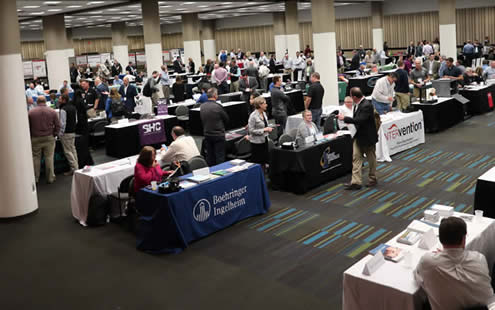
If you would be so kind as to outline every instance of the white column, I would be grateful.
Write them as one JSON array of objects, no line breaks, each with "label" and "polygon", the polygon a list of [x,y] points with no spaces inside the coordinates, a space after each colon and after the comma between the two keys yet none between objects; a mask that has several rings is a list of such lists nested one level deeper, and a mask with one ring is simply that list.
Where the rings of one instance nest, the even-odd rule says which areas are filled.
[{"label": "white column", "polygon": [[153,71],[160,71],[163,64],[162,51],[162,47],[161,43],[148,43],[150,44],[145,44],[146,64],[147,68],[146,66],[148,77],[150,77],[151,76]]},{"label": "white column", "polygon": [[112,48],[114,60],[115,58],[122,66],[123,73],[125,72],[125,68],[129,62],[129,58],[128,45],[114,45]]},{"label": "white column", "polygon": [[314,33],[313,38],[315,65],[315,71],[320,74],[320,81],[325,90],[323,101],[323,106],[339,105],[338,87],[337,76],[338,75],[336,57],[336,36],[335,32],[328,32],[326,33]]},{"label": "white column", "polygon": [[372,24],[372,30],[373,48],[379,51],[383,50],[384,37],[383,24],[383,7],[382,2],[371,2]]},{"label": "white column", "polygon": [[158,0],[143,0],[141,3],[142,7],[143,29],[145,47],[146,61],[146,66],[148,77],[151,77],[153,71],[160,71],[163,61],[161,37],[161,32],[159,10]]},{"label": "white column", "polygon": [[68,60],[68,53],[67,49],[63,49],[59,50],[50,50],[45,52],[46,63],[47,65],[48,82],[50,89],[58,89],[59,86],[63,84],[63,81],[70,81],[70,70]]},{"label": "white column", "polygon": [[0,5],[0,15],[6,27],[0,27],[0,65],[2,69],[0,76],[0,93],[9,94],[9,100],[0,100],[0,108],[8,113],[0,113],[0,146],[1,152],[0,169],[3,181],[0,187],[0,218],[9,218],[28,214],[38,209],[37,193],[35,181],[27,110],[25,102],[23,67],[21,58],[20,35],[15,0],[1,0]]},{"label": "white column", "polygon": [[297,5],[297,1],[291,0],[285,2],[286,11],[285,12],[285,18],[286,40],[287,48],[290,58],[294,59],[296,56],[296,52],[301,50],[300,44],[299,31],[298,12]]},{"label": "white column", "polygon": [[[276,59],[278,60],[282,60],[285,55],[287,48],[287,40],[286,35],[282,35],[275,35],[274,38],[275,51]],[[289,54],[290,56],[293,54]]]},{"label": "white column", "polygon": [[441,54],[454,59],[454,63],[457,59],[457,55],[456,36],[456,24],[445,24],[443,25],[439,25],[439,32],[440,50]]},{"label": "white column", "polygon": [[188,58],[192,58],[198,69],[202,63],[201,54],[200,31],[200,25],[199,18],[197,13],[182,14],[183,40],[185,61],[187,65]]},{"label": "white column", "polygon": [[373,47],[375,49],[378,51],[379,51],[383,50],[384,38],[383,32],[383,28],[374,28],[373,30],[372,28]]},{"label": "white column", "polygon": [[196,68],[199,68],[199,64],[200,66],[202,62],[201,59],[201,52],[200,41],[198,40],[195,40],[191,41],[185,41],[183,42],[184,46],[184,53],[186,65],[188,63],[188,59],[189,57],[193,59],[194,63],[196,64]]},{"label": "white column", "polygon": [[300,51],[300,45],[299,34],[287,34],[286,36],[287,48],[289,55],[290,58],[294,59],[296,56],[296,52],[299,51]]},{"label": "white column", "polygon": [[216,59],[216,43],[214,39],[205,39],[207,40],[203,40],[203,50],[205,62],[206,64],[206,60],[211,59]]}]

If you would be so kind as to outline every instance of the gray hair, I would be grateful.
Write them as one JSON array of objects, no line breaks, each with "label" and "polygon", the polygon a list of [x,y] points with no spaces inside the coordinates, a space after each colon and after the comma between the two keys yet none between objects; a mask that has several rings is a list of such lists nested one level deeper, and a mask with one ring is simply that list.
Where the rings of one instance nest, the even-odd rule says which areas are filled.
[{"label": "gray hair", "polygon": [[207,97],[210,98],[217,98],[218,92],[218,90],[216,88],[212,87],[208,89],[207,93]]}]

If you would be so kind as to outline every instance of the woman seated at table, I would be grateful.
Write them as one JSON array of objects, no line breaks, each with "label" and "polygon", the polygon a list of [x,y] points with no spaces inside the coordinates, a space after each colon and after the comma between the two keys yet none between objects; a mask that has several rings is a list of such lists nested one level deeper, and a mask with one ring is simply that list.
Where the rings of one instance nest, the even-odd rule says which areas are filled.
[{"label": "woman seated at table", "polygon": [[269,133],[274,129],[268,126],[268,119],[266,114],[267,104],[264,98],[259,96],[253,100],[253,104],[255,109],[250,115],[248,125],[249,140],[251,144],[251,157],[250,161],[261,165],[264,172],[265,165],[268,161],[268,138]]},{"label": "woman seated at table", "polygon": [[314,136],[318,133],[318,129],[316,125],[312,121],[312,116],[311,111],[307,110],[306,110],[302,112],[303,120],[298,127],[297,133],[296,136],[296,140],[300,145],[305,143],[305,138],[310,136]]},{"label": "woman seated at table", "polygon": [[145,187],[151,184],[152,180],[153,181],[161,182],[163,176],[171,173],[168,171],[163,171],[160,166],[155,157],[156,153],[154,148],[150,146],[145,146],[141,151],[137,160],[134,172],[134,191],[136,192]]}]

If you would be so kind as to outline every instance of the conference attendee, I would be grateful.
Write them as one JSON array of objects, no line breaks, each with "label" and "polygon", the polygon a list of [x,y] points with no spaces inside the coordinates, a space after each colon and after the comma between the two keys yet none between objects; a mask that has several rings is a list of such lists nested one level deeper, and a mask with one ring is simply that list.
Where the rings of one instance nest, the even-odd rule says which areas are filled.
[{"label": "conference attendee", "polygon": [[44,96],[44,92],[40,92],[39,90],[35,88],[35,84],[34,83],[30,83],[29,86],[29,88],[25,91],[26,97],[36,98],[36,97],[40,96]]},{"label": "conference attendee", "polygon": [[95,87],[98,97],[100,98],[98,102],[98,106],[95,108],[99,111],[101,111],[105,110],[105,105],[108,97],[109,91],[107,84],[102,82],[101,78],[97,77],[95,80]]},{"label": "conference attendee", "polygon": [[309,45],[306,45],[306,47],[304,51],[304,56],[308,58],[311,55],[312,51]]},{"label": "conference attendee", "polygon": [[139,84],[143,83],[144,79],[144,72],[140,71],[136,77],[135,81],[138,85]]},{"label": "conference attendee", "polygon": [[369,180],[367,186],[370,187],[377,185],[376,169],[376,144],[378,140],[377,130],[375,122],[375,118],[373,106],[369,101],[367,101],[359,88],[355,87],[350,90],[350,94],[355,104],[354,113],[354,117],[345,117],[342,113],[338,115],[339,120],[343,120],[347,124],[354,124],[357,130],[353,140],[353,152],[352,175],[351,183],[345,184],[345,189],[350,190],[357,190],[362,188],[362,167],[365,154],[368,161],[369,169]]},{"label": "conference attendee", "polygon": [[[343,114],[345,118],[346,117],[353,117],[354,110],[354,104],[353,100],[350,96],[346,96],[344,99],[344,104],[340,106],[339,106],[337,110],[339,114]],[[356,127],[352,124],[347,124],[342,120],[338,119],[338,125],[340,130],[349,130],[351,134],[353,138],[356,132]]]},{"label": "conference attendee", "polygon": [[318,128],[320,128],[322,110],[322,106],[324,94],[324,89],[320,82],[320,75],[318,72],[314,72],[311,76],[310,81],[311,79],[311,84],[309,87],[307,95],[305,101],[305,109],[310,110],[312,114],[312,119],[315,123]]},{"label": "conference attendee", "polygon": [[73,92],[73,90],[70,84],[67,80],[64,80],[62,84],[60,85],[58,89],[60,93],[60,90],[63,88],[65,88],[69,90],[69,92]]},{"label": "conference attendee", "polygon": [[434,51],[432,45],[431,46],[429,42],[426,42],[426,44],[424,44],[423,49],[423,55],[427,57],[428,57],[432,54],[434,54]]},{"label": "conference attendee", "polygon": [[182,62],[180,56],[177,56],[173,63],[173,67],[174,71],[176,74],[183,73],[183,67]]},{"label": "conference attendee", "polygon": [[38,92],[44,94],[44,88],[41,81],[39,79],[35,79],[35,87]]},{"label": "conference attendee", "polygon": [[110,71],[105,64],[97,64],[96,71],[96,76],[102,79],[108,79],[110,76]]},{"label": "conference attendee", "polygon": [[380,115],[385,114],[391,110],[392,104],[394,100],[395,92],[394,94],[395,82],[397,80],[397,76],[395,73],[391,73],[386,76],[378,79],[373,90],[372,95],[372,103],[376,110]]},{"label": "conference attendee", "polygon": [[346,61],[346,59],[342,52],[343,51],[338,51],[337,56],[337,67],[339,72],[341,72],[345,71]]},{"label": "conference attendee", "polygon": [[404,61],[404,68],[407,72],[409,74],[413,66],[414,60],[414,55],[409,55]]},{"label": "conference attendee", "polygon": [[122,85],[119,90],[120,95],[121,95],[124,102],[124,106],[125,106],[128,112],[134,112],[134,109],[136,105],[135,98],[138,94],[137,88],[134,85],[130,84],[129,79],[125,77]]},{"label": "conference attendee", "polygon": [[476,306],[494,306],[494,293],[491,284],[490,269],[484,255],[478,252],[465,249],[466,244],[467,226],[463,219],[454,216],[441,219],[439,230],[439,238],[443,249],[431,252],[427,251],[421,258],[414,272],[415,279],[426,294],[432,310],[455,309],[470,309]]},{"label": "conference attendee", "polygon": [[284,56],[283,60],[282,58],[282,64],[284,69],[284,73],[289,74],[293,73],[292,72],[293,64],[292,66],[292,61],[293,60],[289,59],[289,55],[287,53]]},{"label": "conference attendee", "polygon": [[424,68],[421,63],[421,59],[417,58],[415,61],[415,66],[411,71],[409,75],[411,82],[414,86],[413,93],[414,97],[419,98],[420,98],[420,88],[424,86],[426,82],[430,81],[430,77],[428,74],[427,69]]},{"label": "conference attendee", "polygon": [[231,63],[229,70],[229,75],[231,83],[230,84],[230,92],[238,92],[240,88],[239,87],[239,80],[241,75],[241,71],[239,67],[237,66],[237,62],[234,60],[232,60]]},{"label": "conference attendee", "polygon": [[449,57],[446,62],[446,67],[443,72],[443,78],[446,78],[459,81],[462,81],[463,78],[461,70],[454,65],[454,61],[453,58]]},{"label": "conference attendee", "polygon": [[258,75],[260,83],[260,86],[263,91],[266,91],[267,89],[267,79],[270,72],[269,68],[261,61],[259,63],[258,71]]},{"label": "conference attendee", "polygon": [[418,41],[416,48],[416,51],[414,56],[417,58],[418,57],[424,56],[423,55],[423,46],[424,46],[422,41]]},{"label": "conference attendee", "polygon": [[174,102],[181,102],[185,101],[186,95],[186,85],[184,84],[184,80],[182,76],[177,76],[176,80],[172,87],[172,93],[174,96]]},{"label": "conference attendee", "polygon": [[383,51],[386,57],[387,56],[388,58],[389,52],[389,48],[388,43],[386,40],[383,44]]},{"label": "conference attendee", "polygon": [[145,146],[140,152],[135,166],[134,173],[134,192],[137,192],[141,189],[151,184],[152,181],[160,182],[162,180],[163,176],[168,174],[170,172],[163,171],[160,166],[160,165],[156,159],[156,153],[154,148],[150,146]]},{"label": "conference attendee", "polygon": [[121,74],[122,74],[122,66],[118,61],[114,59],[113,64],[111,68],[111,72],[112,76],[117,76]]},{"label": "conference attendee", "polygon": [[213,70],[213,67],[214,65],[211,59],[208,59],[204,67],[204,73],[208,75],[212,75],[211,74]]},{"label": "conference attendee", "polygon": [[227,54],[225,50],[222,50],[220,54],[219,55],[219,61],[225,63],[227,62],[228,58]]},{"label": "conference attendee", "polygon": [[364,49],[362,44],[361,46],[360,44],[358,51],[357,49],[357,53],[359,57],[360,62],[361,61],[364,60],[366,54]]},{"label": "conference attendee", "polygon": [[353,51],[353,56],[351,60],[351,64],[349,69],[352,70],[357,70],[359,68],[360,64],[360,57],[356,50]]},{"label": "conference attendee", "polygon": [[112,85],[116,86],[120,86],[123,85],[123,80],[119,78],[119,76],[117,75],[115,76],[114,77],[114,78],[112,82]]},{"label": "conference attendee", "polygon": [[306,63],[306,67],[304,71],[305,71],[305,80],[306,82],[310,82],[311,75],[315,72],[313,64],[311,60],[312,59],[308,59]]},{"label": "conference attendee", "polygon": [[192,74],[196,73],[195,72],[195,64],[192,58],[190,56],[188,59],[188,71]]},{"label": "conference attendee", "polygon": [[258,79],[258,70],[255,65],[254,61],[250,61],[248,64],[247,69],[244,71],[246,72],[248,76],[253,77],[257,79]]},{"label": "conference attendee", "polygon": [[76,63],[72,63],[70,69],[70,75],[71,83],[76,83],[76,79],[78,75],[78,70],[75,64]]},{"label": "conference attendee", "polygon": [[170,88],[171,82],[168,73],[167,67],[166,65],[162,65],[161,67],[161,71],[159,76],[159,80],[164,98],[167,99],[171,98],[170,97]]},{"label": "conference attendee", "polygon": [[297,129],[296,138],[297,143],[303,145],[305,144],[305,139],[310,136],[315,137],[318,132],[319,132],[318,128],[315,124],[312,119],[312,115],[311,111],[305,109],[302,113],[303,121],[299,125]]},{"label": "conference attendee", "polygon": [[305,66],[305,61],[301,53],[299,52],[300,51],[296,52],[296,57],[294,61],[293,62],[293,80],[296,81],[302,80],[304,77],[303,70],[304,72]]},{"label": "conference attendee", "polygon": [[127,73],[134,76],[138,73],[137,72],[132,62],[129,62],[127,66],[126,67],[126,72],[129,72]]},{"label": "conference attendee", "polygon": [[370,50],[368,50],[364,58],[365,66],[367,67],[371,67],[373,64],[375,60],[372,54],[372,51]]},{"label": "conference attendee", "polygon": [[471,67],[472,65],[472,61],[474,57],[475,53],[475,49],[471,41],[472,40],[468,40],[466,44],[463,47],[462,52],[464,57],[466,61],[466,66]]},{"label": "conference attendee", "polygon": [[234,53],[234,49],[231,49],[230,54],[229,55],[231,60],[234,60],[236,56],[235,51]]},{"label": "conference attendee", "polygon": [[261,50],[260,55],[258,62],[261,63],[262,63],[266,66],[270,65],[269,64],[269,60],[263,51],[262,52]]},{"label": "conference attendee", "polygon": [[214,74],[213,74],[219,94],[224,94],[229,92],[229,87],[227,81],[228,76],[228,72],[225,68],[225,63],[221,62],[218,67],[217,69],[216,67]]},{"label": "conference attendee", "polygon": [[27,96],[26,97],[27,110],[28,112],[32,109],[37,106],[35,102],[34,101],[33,97]]},{"label": "conference attendee", "polygon": [[45,162],[45,172],[47,183],[51,184],[55,181],[54,164],[55,138],[59,133],[60,129],[60,121],[56,112],[46,105],[46,100],[44,96],[40,96],[37,100],[37,106],[29,111],[28,115],[29,121],[31,140],[32,151],[36,182],[39,182],[41,158],[43,154]]},{"label": "conference attendee", "polygon": [[416,48],[414,44],[414,41],[410,41],[410,43],[408,47],[407,48],[406,53],[407,57],[408,57],[412,55],[414,56],[415,54]]},{"label": "conference attendee", "polygon": [[123,101],[122,96],[117,88],[112,88],[108,97],[105,103],[105,107],[106,115],[108,120],[113,121],[120,119],[128,114],[127,109],[124,105]]},{"label": "conference attendee", "polygon": [[65,95],[60,96],[59,101],[60,109],[59,114],[60,126],[60,130],[58,136],[63,148],[65,156],[68,162],[70,167],[69,171],[63,174],[67,176],[72,175],[75,171],[79,169],[77,151],[75,145],[75,133],[77,121],[77,110],[73,103],[69,100],[69,96],[65,94]]},{"label": "conference attendee", "polygon": [[272,74],[276,73],[276,66],[275,55],[273,54],[271,54],[269,64],[270,73],[272,73]]},{"label": "conference attendee", "polygon": [[249,103],[250,107],[249,110],[251,114],[255,109],[254,104],[254,100],[258,97],[260,97],[260,94],[258,92],[254,91],[255,92],[252,92],[249,98]]},{"label": "conference attendee", "polygon": [[356,71],[355,76],[356,77],[364,76],[368,75],[366,73],[366,66],[363,64],[362,63]]},{"label": "conference attendee", "polygon": [[196,103],[200,103],[198,104],[205,103],[207,100],[208,102],[207,90],[210,88],[208,87],[209,88],[203,87],[201,88],[201,92],[202,92],[200,96],[196,101]]},{"label": "conference attendee", "polygon": [[440,51],[440,43],[438,38],[436,38],[433,42],[433,44],[432,45],[434,54],[438,54]]},{"label": "conference attendee", "polygon": [[439,77],[439,73],[440,65],[439,58],[433,54],[431,54],[428,59],[424,63],[423,61],[423,66],[427,71],[428,77],[429,75],[432,79],[436,79]]},{"label": "conference attendee", "polygon": [[185,132],[183,128],[179,126],[172,127],[171,135],[174,141],[170,144],[168,148],[162,150],[161,161],[165,163],[172,163],[176,162],[187,161],[196,156],[200,156],[200,153],[195,142],[193,138],[185,135]]},{"label": "conference attendee", "polygon": [[157,71],[153,71],[151,77],[149,77],[146,83],[149,84],[150,89],[152,94],[151,97],[152,103],[154,107],[158,104],[159,96],[159,87],[161,87],[159,74]]},{"label": "conference attendee", "polygon": [[268,162],[268,135],[274,129],[268,125],[268,118],[266,114],[267,104],[264,98],[260,96],[253,100],[255,110],[250,114],[248,122],[248,129],[249,141],[251,145],[251,156],[250,161],[261,165],[264,172],[265,166]]},{"label": "conference attendee", "polygon": [[90,87],[88,80],[82,79],[80,83],[81,90],[75,92],[74,100],[76,107],[78,111],[78,121],[77,126],[76,133],[84,135],[88,133],[88,125],[87,121],[88,117],[96,117],[96,109],[99,105],[99,101],[100,99],[95,89]]},{"label": "conference attendee", "polygon": [[248,74],[245,69],[245,71],[241,73],[243,74],[242,75],[239,82],[239,89],[242,93],[241,98],[241,100],[246,102],[248,101],[250,96],[259,86],[259,85],[256,78],[248,75]]},{"label": "conference attendee", "polygon": [[225,162],[225,128],[229,121],[229,117],[221,105],[215,101],[218,99],[218,92],[216,88],[210,88],[207,93],[208,97],[208,101],[202,104],[200,108],[200,117],[203,124],[204,140],[204,144],[207,152],[206,159],[207,162],[210,167]]},{"label": "conference attendee", "polygon": [[461,71],[461,75],[462,73],[463,75],[466,70],[466,66],[465,68],[463,61],[459,59],[456,62],[456,67]]},{"label": "conference attendee", "polygon": [[244,57],[244,52],[241,52],[243,51],[239,48],[237,52],[237,59],[243,59]]},{"label": "conference attendee", "polygon": [[280,132],[284,132],[286,124],[288,115],[288,106],[290,103],[290,98],[281,90],[282,80],[280,76],[274,76],[273,79],[274,86],[272,89],[271,93],[272,115],[274,119],[276,124],[280,126]]},{"label": "conference attendee", "polygon": [[486,79],[495,79],[495,61],[491,61],[490,63],[490,67],[484,70],[483,74]]},{"label": "conference attendee", "polygon": [[463,75],[463,78],[462,85],[469,85],[475,82],[481,82],[482,80],[482,79],[471,67],[467,67]]},{"label": "conference attendee", "polygon": [[445,55],[441,55],[439,60],[440,64],[440,66],[438,74],[440,78],[443,78],[445,69],[447,68],[447,57]]},{"label": "conference attendee", "polygon": [[399,111],[404,112],[408,111],[409,104],[410,104],[409,81],[409,76],[405,68],[403,61],[400,60],[398,63],[398,68],[395,73],[397,74],[397,80],[395,84],[395,91],[397,102],[397,107]]}]

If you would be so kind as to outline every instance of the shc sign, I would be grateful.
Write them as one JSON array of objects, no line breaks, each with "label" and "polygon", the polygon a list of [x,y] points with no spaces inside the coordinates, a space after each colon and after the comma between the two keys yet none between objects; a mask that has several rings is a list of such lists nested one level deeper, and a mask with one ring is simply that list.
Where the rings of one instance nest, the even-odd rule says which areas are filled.
[{"label": "shc sign", "polygon": [[166,141],[165,128],[163,120],[153,120],[148,122],[142,123],[138,125],[141,145],[149,145],[162,143]]}]

